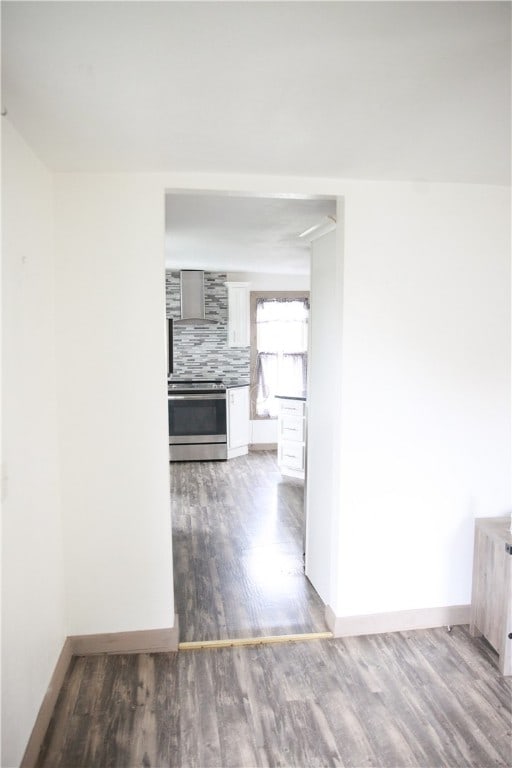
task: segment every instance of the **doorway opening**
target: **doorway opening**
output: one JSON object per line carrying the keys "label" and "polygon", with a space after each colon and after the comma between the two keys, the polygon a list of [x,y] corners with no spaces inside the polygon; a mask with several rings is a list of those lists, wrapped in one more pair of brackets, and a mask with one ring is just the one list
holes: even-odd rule
{"label": "doorway opening", "polygon": [[[194,642],[275,635],[291,635],[325,631],[325,607],[304,572],[306,511],[304,479],[282,471],[278,463],[278,419],[274,406],[266,413],[257,413],[257,390],[263,388],[276,361],[266,357],[266,370],[255,376],[255,364],[263,365],[251,333],[245,345],[230,344],[227,329],[229,311],[227,285],[245,285],[252,296],[270,293],[309,298],[310,240],[301,236],[336,218],[336,201],[326,197],[253,196],[204,192],[168,192],[166,196],[166,299],[168,317],[177,310],[178,300],[171,287],[179,285],[179,271],[194,270],[204,271],[206,312],[203,323],[174,322],[173,379],[216,379],[227,383],[228,415],[231,399],[243,401],[242,390],[251,388],[251,413],[247,411],[246,446],[225,461],[174,461],[170,463],[176,612],[180,619],[180,640]],[[293,351],[305,361],[307,348]],[[301,391],[305,410],[307,382]],[[262,355],[274,355],[274,350],[261,350]]]}

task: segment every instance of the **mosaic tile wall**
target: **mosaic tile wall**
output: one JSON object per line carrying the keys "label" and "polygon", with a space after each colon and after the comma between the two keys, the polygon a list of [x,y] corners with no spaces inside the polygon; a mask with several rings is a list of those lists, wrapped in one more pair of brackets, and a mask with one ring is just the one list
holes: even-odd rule
{"label": "mosaic tile wall", "polygon": [[[250,368],[250,348],[238,348],[228,347],[227,338],[228,310],[228,292],[225,283],[228,276],[224,273],[204,272],[205,303],[205,318],[211,322],[195,322],[174,323],[174,369],[173,378],[179,379],[186,378],[202,379],[219,378],[230,384],[249,382]],[[180,280],[179,271],[166,270],[166,300],[167,316],[176,320],[180,318]]]}

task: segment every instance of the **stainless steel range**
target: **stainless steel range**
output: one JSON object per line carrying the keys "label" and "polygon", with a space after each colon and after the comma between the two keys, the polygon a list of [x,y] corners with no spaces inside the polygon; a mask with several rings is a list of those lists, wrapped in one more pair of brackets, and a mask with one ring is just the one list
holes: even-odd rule
{"label": "stainless steel range", "polygon": [[178,381],[172,380],[168,384],[169,461],[214,460],[227,460],[226,388],[221,380],[192,380]]}

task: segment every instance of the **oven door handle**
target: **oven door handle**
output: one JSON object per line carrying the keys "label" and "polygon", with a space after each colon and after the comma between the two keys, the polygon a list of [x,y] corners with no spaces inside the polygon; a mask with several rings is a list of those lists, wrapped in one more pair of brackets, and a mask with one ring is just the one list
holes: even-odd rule
{"label": "oven door handle", "polygon": [[206,394],[181,394],[183,395],[175,394],[168,394],[168,400],[226,400],[226,393],[211,393]]}

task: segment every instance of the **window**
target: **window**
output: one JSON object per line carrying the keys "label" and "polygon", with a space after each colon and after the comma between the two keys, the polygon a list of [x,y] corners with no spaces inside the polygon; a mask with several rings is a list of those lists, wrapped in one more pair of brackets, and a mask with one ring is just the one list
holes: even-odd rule
{"label": "window", "polygon": [[252,356],[251,377],[252,389],[252,418],[275,418],[277,414],[276,394],[294,394],[301,393],[306,390],[309,301],[307,294],[285,293],[251,294]]}

